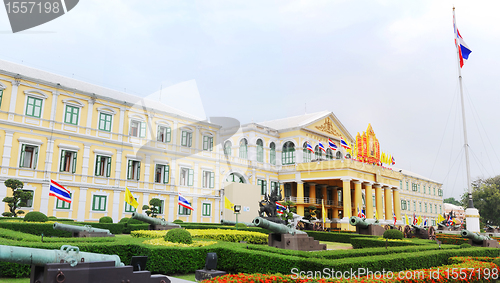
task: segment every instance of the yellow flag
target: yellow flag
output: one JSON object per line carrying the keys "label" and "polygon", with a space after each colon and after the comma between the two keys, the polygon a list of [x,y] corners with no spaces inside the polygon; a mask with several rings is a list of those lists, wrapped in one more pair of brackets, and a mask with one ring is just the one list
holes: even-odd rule
{"label": "yellow flag", "polygon": [[224,207],[227,209],[233,210],[234,205],[233,203],[229,201],[229,200],[225,195],[224,201],[225,199],[224,204],[225,202]]}
{"label": "yellow flag", "polygon": [[325,224],[325,220],[327,216],[324,205],[324,201],[322,198],[322,212],[323,224],[323,228]]}
{"label": "yellow flag", "polygon": [[378,213],[376,209],[375,212],[375,217],[378,221]]}
{"label": "yellow flag", "polygon": [[407,225],[409,225],[409,220],[407,214],[405,213],[406,226]]}
{"label": "yellow flag", "polygon": [[445,220],[443,216],[441,214],[439,215],[438,216],[438,221],[437,219],[438,223],[440,223]]}
{"label": "yellow flag", "polygon": [[418,220],[417,225],[421,225],[422,223],[422,219],[420,215],[418,218]]}
{"label": "yellow flag", "polygon": [[125,202],[132,206],[133,207],[137,209],[137,208],[139,204],[130,191],[126,186],[125,197]]}

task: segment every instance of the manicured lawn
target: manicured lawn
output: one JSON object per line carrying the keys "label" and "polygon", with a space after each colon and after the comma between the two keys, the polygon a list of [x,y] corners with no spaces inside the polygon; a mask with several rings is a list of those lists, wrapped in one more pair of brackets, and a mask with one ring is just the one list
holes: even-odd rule
{"label": "manicured lawn", "polygon": [[168,276],[170,277],[174,277],[180,279],[186,280],[194,282],[196,282],[195,278],[195,274],[193,272],[192,274],[188,274],[176,275]]}
{"label": "manicured lawn", "polygon": [[30,278],[18,278],[14,279],[10,278],[0,278],[0,283],[28,283],[30,282]]}

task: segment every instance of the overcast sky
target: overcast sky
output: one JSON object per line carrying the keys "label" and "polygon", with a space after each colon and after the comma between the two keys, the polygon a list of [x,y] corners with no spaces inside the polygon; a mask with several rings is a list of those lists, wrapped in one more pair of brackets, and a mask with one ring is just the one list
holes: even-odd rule
{"label": "overcast sky", "polygon": [[264,121],[326,110],[333,112],[354,136],[371,124],[381,144],[381,150],[394,156],[398,166],[443,183],[445,197],[459,197],[467,186],[466,178],[456,52],[453,40],[452,7],[456,7],[457,26],[473,53],[462,70],[470,151],[472,178],[500,175],[500,121],[498,116],[500,101],[499,57],[497,49],[500,44],[499,1],[324,1],[320,0],[288,1],[209,1],[84,0],[65,15],[45,24],[13,35],[5,10],[0,9],[0,58],[140,96],[147,96],[163,88],[189,81],[189,87],[197,86],[207,116],[226,116],[238,119],[243,123]]}

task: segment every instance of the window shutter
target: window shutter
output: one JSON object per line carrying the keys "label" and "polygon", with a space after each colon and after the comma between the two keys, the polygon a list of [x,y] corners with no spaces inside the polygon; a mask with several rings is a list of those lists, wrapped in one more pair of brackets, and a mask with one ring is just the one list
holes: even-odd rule
{"label": "window shutter", "polygon": [[140,171],[141,163],[139,162],[137,162],[138,166],[137,164],[137,173],[136,180],[140,180]]}
{"label": "window shutter", "polygon": [[131,179],[133,167],[132,166],[132,162],[133,162],[132,160],[128,160],[127,178],[127,179]]}
{"label": "window shutter", "polygon": [[169,165],[165,165],[164,168],[164,176],[163,174],[164,179],[163,181],[164,183],[168,183],[169,181]]}
{"label": "window shutter", "polygon": [[33,164],[33,169],[36,169],[37,165],[38,153],[38,147],[34,147],[34,151]]}
{"label": "window shutter", "polygon": [[188,142],[188,146],[191,147],[192,145],[192,133],[189,133],[188,135],[189,141]]}
{"label": "window shutter", "polygon": [[24,163],[25,153],[25,144],[22,144],[21,149],[20,162],[19,167],[23,167]]}
{"label": "window shutter", "polygon": [[166,131],[166,142],[170,142],[171,140],[171,129],[169,126]]}
{"label": "window shutter", "polygon": [[146,137],[146,124],[145,122],[141,122],[140,125],[140,137],[142,138]]}
{"label": "window shutter", "polygon": [[64,170],[64,166],[65,168],[64,163],[65,155],[66,151],[65,150],[61,150],[60,166],[60,172],[63,172]]}
{"label": "window shutter", "polygon": [[213,151],[213,137],[210,137],[209,140],[210,144],[209,145],[209,150],[212,151]]}
{"label": "window shutter", "polygon": [[107,164],[106,177],[110,177],[111,171],[111,157],[107,157]]}
{"label": "window shutter", "polygon": [[193,169],[189,169],[188,180],[188,186],[193,186],[194,176],[194,171]]}
{"label": "window shutter", "polygon": [[95,176],[100,176],[101,168],[101,157],[102,156],[98,155],[97,154],[96,159],[95,172]]}
{"label": "window shutter", "polygon": [[212,188],[214,188],[214,179],[215,175],[214,177],[214,172],[210,172],[210,183],[209,187]]}
{"label": "window shutter", "polygon": [[102,196],[101,198],[100,205],[100,209],[104,211],[106,207],[106,196]]}
{"label": "window shutter", "polygon": [[72,169],[72,173],[75,173],[76,171],[77,156],[77,152],[73,152],[73,160]]}
{"label": "window shutter", "polygon": [[157,136],[156,140],[159,141],[163,141],[159,139],[161,135],[161,128],[159,125],[157,128]]}

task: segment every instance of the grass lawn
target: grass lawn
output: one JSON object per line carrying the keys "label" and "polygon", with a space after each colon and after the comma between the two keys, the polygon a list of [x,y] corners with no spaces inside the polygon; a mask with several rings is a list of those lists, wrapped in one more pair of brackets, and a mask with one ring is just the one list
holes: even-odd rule
{"label": "grass lawn", "polygon": [[0,278],[0,283],[28,283],[30,282],[30,278],[15,278],[17,279],[9,278]]}
{"label": "grass lawn", "polygon": [[320,241],[321,244],[326,244],[327,246],[327,250],[334,250],[349,249],[353,249],[352,245],[349,243],[342,243],[334,242]]}
{"label": "grass lawn", "polygon": [[168,276],[170,277],[174,277],[180,279],[186,280],[194,282],[196,282],[195,278],[195,274],[193,273],[191,274],[174,275]]}

